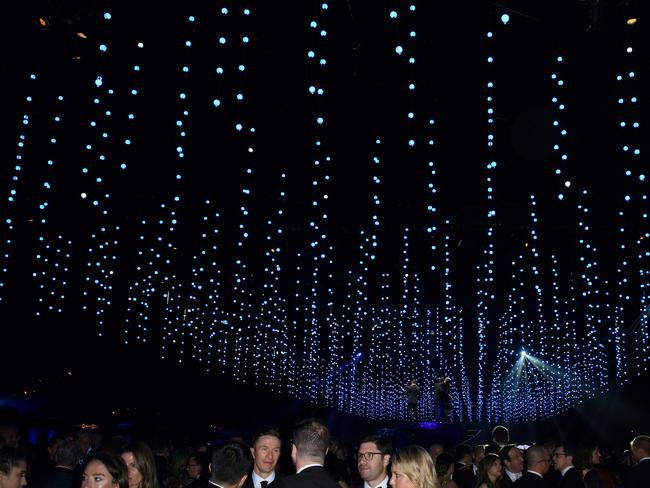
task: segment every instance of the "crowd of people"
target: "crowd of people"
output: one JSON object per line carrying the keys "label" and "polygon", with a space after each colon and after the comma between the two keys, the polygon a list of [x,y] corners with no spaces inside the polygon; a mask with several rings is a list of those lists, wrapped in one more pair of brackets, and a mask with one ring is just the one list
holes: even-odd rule
{"label": "crowd of people", "polygon": [[620,457],[608,456],[605,460],[598,445],[586,443],[576,446],[562,441],[528,445],[511,443],[508,429],[500,425],[493,429],[491,443],[472,446],[461,444],[453,447],[435,443],[427,449],[413,443],[394,449],[391,438],[375,434],[359,439],[353,450],[331,438],[328,426],[316,419],[306,419],[296,423],[288,446],[278,431],[271,429],[260,432],[247,445],[241,437],[234,436],[218,444],[186,445],[167,441],[131,442],[120,436],[104,438],[95,430],[81,430],[73,436],[52,436],[41,451],[21,440],[16,426],[0,424],[0,488],[18,488],[24,486],[40,488],[380,488],[529,488],[650,488],[650,436],[640,435],[631,440],[629,447]]}

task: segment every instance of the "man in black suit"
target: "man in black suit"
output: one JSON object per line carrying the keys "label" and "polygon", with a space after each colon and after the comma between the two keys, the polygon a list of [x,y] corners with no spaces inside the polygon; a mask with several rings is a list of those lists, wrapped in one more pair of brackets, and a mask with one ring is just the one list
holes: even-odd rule
{"label": "man in black suit", "polygon": [[634,438],[631,443],[631,453],[634,460],[637,464],[631,468],[628,474],[628,481],[627,488],[647,488],[650,484],[650,436],[641,435]]}
{"label": "man in black suit", "polygon": [[359,446],[357,456],[357,465],[360,476],[364,482],[363,488],[389,488],[389,483],[388,466],[390,463],[392,451],[392,444],[390,439],[378,435],[374,435],[362,439]]}
{"label": "man in black suit", "polygon": [[409,419],[412,421],[416,421],[417,409],[419,398],[420,392],[420,388],[417,384],[414,378],[410,383],[404,390],[407,394],[408,410]]}
{"label": "man in black suit", "polygon": [[499,452],[499,457],[504,468],[504,472],[501,481],[501,488],[510,488],[518,478],[519,479],[523,475],[524,463],[524,459],[522,451],[514,444],[508,444],[501,448]]}
{"label": "man in black suit", "polygon": [[471,458],[471,464],[465,466],[461,466],[460,469],[455,469],[452,477],[461,488],[474,488],[477,482],[478,466],[480,462],[485,456],[485,445],[479,444],[474,447]]}
{"label": "man in black suit", "polygon": [[459,444],[455,450],[455,458],[456,462],[454,466],[453,479],[460,488],[473,488],[476,483],[476,478],[472,469],[472,447],[466,444]]}
{"label": "man in black suit", "polygon": [[525,453],[526,462],[528,466],[527,471],[518,479],[514,483],[514,488],[546,488],[544,476],[549,470],[551,463],[550,455],[546,448],[542,446],[536,445],[528,448]]}
{"label": "man in black suit", "polygon": [[558,488],[586,488],[580,472],[573,464],[574,449],[566,443],[562,442],[556,445],[553,457],[553,462],[557,470],[560,471],[561,477],[559,483]]}
{"label": "man in black suit", "polygon": [[249,448],[245,445],[239,442],[228,442],[213,452],[209,468],[211,477],[207,480],[199,480],[189,485],[193,488],[242,488],[243,485],[253,465],[253,460]]}
{"label": "man in black suit", "polygon": [[274,430],[267,430],[257,434],[253,441],[251,452],[254,462],[252,471],[247,478],[242,488],[266,488],[273,483],[277,478],[276,467],[280,456],[282,444],[280,434]]}
{"label": "man in black suit", "polygon": [[71,488],[80,485],[74,470],[80,460],[81,452],[76,442],[69,440],[61,442],[54,455],[55,466],[29,484],[31,488]]}
{"label": "man in black suit", "polygon": [[316,419],[307,419],[297,423],[294,429],[291,454],[292,460],[296,468],[296,474],[282,478],[276,483],[274,488],[339,488],[338,484],[334,481],[324,468],[324,462],[329,443],[329,432],[327,427]]}

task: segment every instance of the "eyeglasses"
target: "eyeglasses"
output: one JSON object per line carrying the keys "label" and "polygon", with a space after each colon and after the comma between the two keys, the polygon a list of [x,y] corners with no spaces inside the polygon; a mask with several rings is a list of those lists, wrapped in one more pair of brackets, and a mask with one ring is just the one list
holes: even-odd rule
{"label": "eyeglasses", "polygon": [[559,453],[555,453],[554,452],[553,457],[566,456],[567,456],[567,454],[562,452],[557,452]]}
{"label": "eyeglasses", "polygon": [[359,460],[363,459],[367,461],[371,461],[375,455],[382,455],[382,453],[380,452],[359,452],[358,454],[358,458]]}
{"label": "eyeglasses", "polygon": [[185,466],[189,468],[190,467],[196,467],[201,466],[199,465],[201,464],[189,463]]}

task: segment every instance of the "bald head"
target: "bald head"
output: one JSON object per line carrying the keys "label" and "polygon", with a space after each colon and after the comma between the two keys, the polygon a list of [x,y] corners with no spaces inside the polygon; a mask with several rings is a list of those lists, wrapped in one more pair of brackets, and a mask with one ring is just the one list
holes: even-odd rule
{"label": "bald head", "polygon": [[525,457],[529,471],[534,471],[543,475],[548,472],[550,465],[550,455],[545,446],[535,445],[528,448],[525,453]]}

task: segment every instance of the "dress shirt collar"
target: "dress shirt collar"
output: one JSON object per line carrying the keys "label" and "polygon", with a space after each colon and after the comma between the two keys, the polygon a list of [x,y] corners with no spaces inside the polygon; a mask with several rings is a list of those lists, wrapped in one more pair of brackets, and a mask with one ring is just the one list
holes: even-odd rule
{"label": "dress shirt collar", "polygon": [[210,480],[207,481],[210,483],[210,484],[219,488],[225,488],[220,485]]}
{"label": "dress shirt collar", "polygon": [[274,471],[266,478],[264,478],[260,476],[254,471],[252,473],[252,478],[253,484],[255,488],[261,488],[261,481],[267,481],[269,484],[274,481],[276,476]]}
{"label": "dress shirt collar", "polygon": [[296,474],[298,474],[305,470],[305,469],[316,466],[322,467],[323,465],[319,463],[313,463],[304,466],[299,470],[298,470]]}
{"label": "dress shirt collar", "polygon": [[507,475],[513,482],[520,478],[522,475],[522,473],[514,473],[509,470],[506,467],[505,471]]}
{"label": "dress shirt collar", "polygon": [[528,470],[529,473],[532,473],[540,477],[541,478],[543,478],[543,475],[533,470]]}
{"label": "dress shirt collar", "polygon": [[374,487],[371,487],[368,483],[364,481],[364,488],[388,488],[388,484],[389,478],[387,474],[386,477],[378,484]]}
{"label": "dress shirt collar", "polygon": [[563,476],[571,469],[575,467],[573,465],[569,465],[571,466],[568,466],[564,469],[561,471],[562,476]]}
{"label": "dress shirt collar", "polygon": [[647,456],[639,460],[639,463],[644,462],[642,461],[650,460],[650,456]]}

